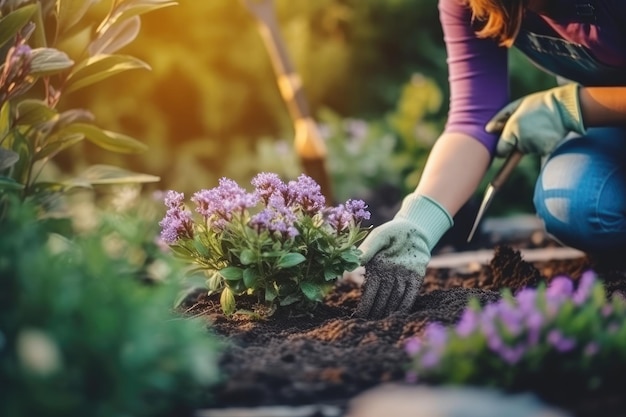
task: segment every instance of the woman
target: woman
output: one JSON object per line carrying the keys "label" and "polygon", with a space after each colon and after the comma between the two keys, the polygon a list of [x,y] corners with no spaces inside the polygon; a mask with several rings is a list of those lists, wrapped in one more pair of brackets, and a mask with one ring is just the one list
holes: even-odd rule
{"label": "woman", "polygon": [[[534,204],[548,231],[565,244],[590,252],[626,245],[626,0],[438,0],[448,57],[451,104],[446,128],[434,146],[415,192],[405,198],[399,211],[392,220],[374,229],[360,247],[366,275],[362,299],[357,311],[360,316],[381,317],[395,311],[406,311],[411,308],[422,283],[432,248],[453,223],[452,217],[476,190],[494,155],[503,156],[515,149],[547,157],[535,189]],[[565,80],[559,87],[535,93],[508,104],[507,49],[515,46],[541,68]]]}

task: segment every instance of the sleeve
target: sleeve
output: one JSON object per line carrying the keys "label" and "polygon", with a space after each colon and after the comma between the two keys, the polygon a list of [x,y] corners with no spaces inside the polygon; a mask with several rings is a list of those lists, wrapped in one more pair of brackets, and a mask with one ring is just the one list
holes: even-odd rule
{"label": "sleeve", "polygon": [[455,132],[466,134],[481,142],[493,155],[497,141],[497,136],[486,132],[485,125],[509,100],[507,48],[499,46],[495,40],[477,38],[471,19],[471,10],[459,0],[439,0],[439,15],[443,30],[446,48],[450,90],[450,106],[447,123],[444,132],[449,133]]}

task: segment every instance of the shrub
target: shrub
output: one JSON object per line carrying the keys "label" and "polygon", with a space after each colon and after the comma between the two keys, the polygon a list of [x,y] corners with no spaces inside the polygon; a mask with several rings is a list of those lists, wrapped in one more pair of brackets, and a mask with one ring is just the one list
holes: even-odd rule
{"label": "shrub", "polygon": [[228,315],[236,310],[235,295],[256,294],[261,301],[268,304],[271,312],[277,307],[298,303],[304,307],[311,302],[320,302],[337,277],[358,267],[360,251],[354,246],[367,233],[360,228],[361,221],[369,218],[370,214],[362,200],[349,200],[344,204],[327,208],[319,185],[306,174],[286,184],[274,173],[260,173],[252,180],[255,190],[249,193],[232,180],[223,177],[216,188],[197,191],[191,199],[196,206],[197,221],[185,206],[183,194],[173,191],[167,193],[165,200],[168,210],[161,223],[162,229],[161,238],[173,249],[174,253],[193,264],[207,275],[209,293],[219,293],[223,311]]}
{"label": "shrub", "polygon": [[98,235],[85,236],[72,241],[48,235],[27,205],[11,203],[5,218],[0,222],[0,363],[0,415],[7,417],[45,416],[185,416],[218,378],[217,363],[218,345],[200,321],[180,318],[173,314],[174,299],[178,294],[178,288],[165,282],[158,285],[143,285],[132,273],[137,267],[128,264],[123,257],[112,258],[107,255],[102,237]]}
{"label": "shrub", "polygon": [[604,288],[592,271],[586,271],[575,291],[571,280],[563,276],[554,278],[549,287],[542,286],[537,289],[524,289],[514,297],[506,291],[500,301],[481,308],[475,301],[468,307],[455,327],[447,329],[436,323],[429,325],[422,339],[409,339],[405,348],[411,359],[408,378],[441,383],[489,385],[515,390],[530,389],[547,395],[568,394],[620,387],[626,380],[626,325],[623,319],[626,308],[626,302],[620,298],[607,299]]}
{"label": "shrub", "polygon": [[110,7],[108,12],[94,21],[89,15],[103,3],[89,0],[25,1],[8,0],[0,3],[0,87],[0,205],[4,195],[11,193],[30,199],[49,209],[54,205],[50,202],[72,187],[89,187],[100,184],[155,182],[158,177],[134,173],[114,166],[96,165],[88,168],[77,177],[70,180],[52,180],[42,174],[44,166],[62,152],[86,140],[108,151],[131,154],[143,152],[148,148],[135,139],[123,134],[102,129],[96,125],[94,114],[83,108],[64,109],[63,102],[66,96],[128,70],[150,68],[147,64],[133,56],[118,54],[119,50],[133,41],[140,31],[140,15],[176,3],[169,0],[117,0],[107,3]]}

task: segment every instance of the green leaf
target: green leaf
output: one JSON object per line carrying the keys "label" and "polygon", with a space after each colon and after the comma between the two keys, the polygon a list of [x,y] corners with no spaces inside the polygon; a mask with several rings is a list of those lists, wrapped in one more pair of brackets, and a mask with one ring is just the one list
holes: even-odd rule
{"label": "green leaf", "polygon": [[72,27],[84,17],[89,8],[92,3],[91,1],[81,0],[57,0],[56,3],[57,26],[59,30],[66,31]]}
{"label": "green leaf", "polygon": [[10,190],[17,191],[24,189],[24,185],[17,182],[11,178],[7,177],[0,176],[0,191],[6,190]]}
{"label": "green leaf", "polygon": [[68,86],[65,90],[66,94],[93,84],[125,71],[136,69],[145,69],[150,70],[149,65],[142,61],[134,57],[126,55],[118,55],[100,54],[89,58],[76,66],[68,78]]}
{"label": "green leaf", "polygon": [[223,279],[221,275],[217,272],[213,272],[209,277],[207,280],[207,286],[210,292],[214,292],[218,290],[222,287],[222,283]]}
{"label": "green leaf", "polygon": [[37,125],[52,120],[58,113],[57,111],[49,107],[44,101],[35,99],[27,99],[20,101],[17,105],[17,116],[16,125]]}
{"label": "green leaf", "polygon": [[231,290],[226,286],[222,291],[220,298],[220,303],[223,311],[226,315],[230,315],[234,313],[236,308],[235,298]]}
{"label": "green leaf", "polygon": [[0,170],[3,170],[12,166],[19,160],[19,154],[11,150],[0,147]]}
{"label": "green leaf", "polygon": [[49,194],[58,193],[62,192],[66,190],[66,186],[64,183],[54,182],[39,182],[32,185],[31,190],[32,194]]}
{"label": "green leaf", "polygon": [[36,5],[31,4],[26,6],[21,7],[3,17],[0,21],[0,46],[2,46],[15,36],[18,32],[31,18],[37,9]]}
{"label": "green leaf", "polygon": [[[91,123],[95,120],[95,116],[87,110],[83,109],[72,109],[64,111],[57,116],[51,123],[53,123],[53,127],[51,131],[51,135],[65,135],[68,131],[71,132],[71,126],[78,123]],[[50,137],[49,140],[54,140],[54,137]]]}
{"label": "green leaf", "polygon": [[234,281],[241,280],[243,277],[243,271],[241,268],[233,266],[229,266],[225,268],[224,268],[219,271],[220,275],[225,279],[230,281]]}
{"label": "green leaf", "polygon": [[34,155],[34,159],[35,161],[43,159],[47,157],[53,157],[63,150],[71,146],[80,142],[84,139],[84,135],[78,133],[74,134],[68,135],[45,146]]}
{"label": "green leaf", "polygon": [[53,48],[38,48],[32,50],[31,74],[35,76],[40,76],[56,74],[74,66],[74,61],[69,58],[66,53]]}
{"label": "green leaf", "polygon": [[89,52],[92,56],[100,54],[112,54],[132,42],[139,34],[141,25],[139,16],[136,16],[127,20],[117,22],[111,26],[89,45]]}
{"label": "green leaf", "polygon": [[336,273],[334,269],[325,269],[324,272],[324,277],[325,281],[331,281],[337,279],[339,275]]}
{"label": "green leaf", "polygon": [[118,133],[103,130],[94,125],[83,123],[75,123],[64,128],[70,133],[79,133],[84,134],[87,139],[98,146],[102,148],[113,152],[130,154],[135,153],[140,153],[145,151],[149,148],[144,144],[131,137]]}
{"label": "green leaf", "polygon": [[11,108],[8,100],[2,106],[0,109],[0,143],[4,138],[8,134],[11,127],[10,118],[10,112]]}
{"label": "green leaf", "polygon": [[19,155],[19,160],[12,166],[12,177],[18,181],[25,184],[28,180],[28,174],[32,160],[32,152],[33,154],[32,146],[27,137],[22,134],[18,129],[13,129],[10,133],[12,142],[11,149]]}
{"label": "green leaf", "polygon": [[162,8],[172,6],[177,4],[177,1],[165,0],[128,0],[122,4],[110,18],[102,22],[101,26],[97,30],[98,33],[106,31],[115,23],[143,14]]}
{"label": "green leaf", "polygon": [[82,172],[78,178],[85,181],[92,185],[126,184],[132,184],[154,182],[158,182],[161,178],[146,174],[135,173],[118,167],[106,165],[93,165]]}
{"label": "green leaf", "polygon": [[321,301],[324,295],[322,291],[321,287],[311,283],[303,282],[299,285],[302,292],[309,300],[314,301]]}
{"label": "green leaf", "polygon": [[357,256],[357,254],[352,251],[346,251],[348,252],[344,252],[340,255],[343,260],[350,263],[354,263],[358,264],[360,261],[359,256]]}
{"label": "green leaf", "polygon": [[253,251],[249,249],[243,249],[239,257],[240,260],[243,265],[249,265],[255,262],[256,261],[256,257]]}
{"label": "green leaf", "polygon": [[256,288],[256,285],[258,276],[256,271],[252,268],[248,268],[243,271],[243,280],[246,287],[252,289]]}
{"label": "green leaf", "polygon": [[280,268],[287,268],[295,266],[305,261],[306,259],[302,254],[298,253],[289,253],[282,256],[276,265]]}
{"label": "green leaf", "polygon": [[300,296],[296,294],[290,294],[280,300],[280,306],[285,306],[293,304],[301,300]]}
{"label": "green leaf", "polygon": [[274,301],[278,295],[278,292],[274,286],[272,282],[265,289],[265,300],[270,303]]}
{"label": "green leaf", "polygon": [[353,243],[357,243],[364,239],[368,234],[369,232],[369,230],[360,230],[356,235]]}

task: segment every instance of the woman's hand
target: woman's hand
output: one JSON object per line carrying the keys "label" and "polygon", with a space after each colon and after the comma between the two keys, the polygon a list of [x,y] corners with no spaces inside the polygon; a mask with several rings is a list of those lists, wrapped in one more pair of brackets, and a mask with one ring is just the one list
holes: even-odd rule
{"label": "woman's hand", "polygon": [[498,156],[506,156],[516,148],[525,153],[536,153],[542,155],[548,155],[571,131],[581,134],[585,133],[579,97],[579,85],[573,83],[526,96],[511,103],[498,112],[486,126],[486,130],[491,133],[500,133],[500,139],[497,145],[496,152]]}

